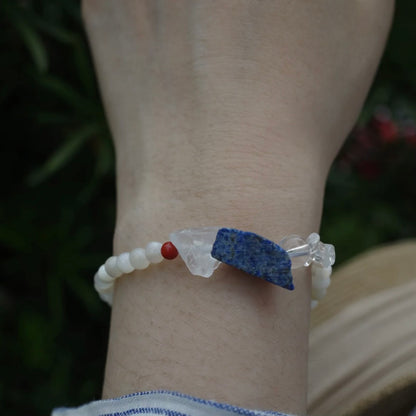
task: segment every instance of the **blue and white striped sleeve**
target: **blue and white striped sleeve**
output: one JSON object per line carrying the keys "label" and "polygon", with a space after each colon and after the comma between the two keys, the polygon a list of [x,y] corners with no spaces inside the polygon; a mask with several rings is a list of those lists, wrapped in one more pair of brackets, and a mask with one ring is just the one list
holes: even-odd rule
{"label": "blue and white striped sleeve", "polygon": [[149,416],[229,416],[235,415],[250,416],[294,416],[283,413],[272,411],[252,410],[234,406],[225,403],[221,403],[211,400],[206,400],[183,394],[178,392],[162,390],[135,393],[113,399],[95,401],[76,408],[60,408],[54,409],[51,416],[132,416],[136,415]]}

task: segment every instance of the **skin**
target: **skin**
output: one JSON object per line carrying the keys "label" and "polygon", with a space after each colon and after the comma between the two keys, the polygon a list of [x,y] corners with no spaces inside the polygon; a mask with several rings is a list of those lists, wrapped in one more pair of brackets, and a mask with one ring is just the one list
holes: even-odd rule
{"label": "skin", "polygon": [[[83,0],[83,16],[116,149],[117,163],[117,223],[114,236],[115,254],[144,246],[150,241],[166,241],[173,230],[212,225],[233,227],[258,233],[274,241],[294,233],[304,236],[319,230],[323,193],[328,169],[360,111],[379,62],[391,22],[395,2],[388,0],[345,1],[321,0],[221,0],[205,1]],[[306,412],[306,378],[310,291],[309,270],[295,271],[295,291],[290,292],[223,265],[208,279],[191,276],[179,258],[118,279],[113,308],[103,396],[108,397],[152,389],[167,389],[250,408],[280,410],[300,415]]]}

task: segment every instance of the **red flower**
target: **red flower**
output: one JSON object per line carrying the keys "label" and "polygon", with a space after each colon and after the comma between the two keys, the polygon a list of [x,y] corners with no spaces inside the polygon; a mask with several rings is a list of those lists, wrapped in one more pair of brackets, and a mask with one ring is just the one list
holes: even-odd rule
{"label": "red flower", "polygon": [[371,121],[371,124],[375,132],[380,139],[384,143],[390,143],[396,141],[399,137],[399,130],[397,126],[394,122],[391,117],[391,111],[386,107],[380,107],[374,111],[374,115]]}
{"label": "red flower", "polygon": [[384,120],[374,119],[373,124],[375,130],[378,136],[383,143],[390,143],[396,141],[399,137],[399,130],[396,124],[391,120]]}

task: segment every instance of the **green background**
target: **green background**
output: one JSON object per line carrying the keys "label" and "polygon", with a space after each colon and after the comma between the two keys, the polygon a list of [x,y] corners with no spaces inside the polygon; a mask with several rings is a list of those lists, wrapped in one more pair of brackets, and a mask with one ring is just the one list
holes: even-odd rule
{"label": "green background", "polygon": [[[2,256],[0,275],[0,407],[2,414],[29,415],[46,415],[54,406],[77,405],[100,397],[109,321],[109,309],[97,298],[92,285],[92,278],[98,265],[111,253],[115,208],[114,169],[113,150],[80,17],[79,2],[74,0],[4,1],[0,2],[0,79],[0,93],[2,145],[1,164],[0,244]],[[415,188],[416,160],[415,93],[416,89],[416,32],[414,28],[416,2],[401,0],[398,4],[393,28],[381,66],[358,123],[333,166],[328,181],[321,234],[323,240],[333,242],[337,246],[338,264],[373,246],[416,236]]]}

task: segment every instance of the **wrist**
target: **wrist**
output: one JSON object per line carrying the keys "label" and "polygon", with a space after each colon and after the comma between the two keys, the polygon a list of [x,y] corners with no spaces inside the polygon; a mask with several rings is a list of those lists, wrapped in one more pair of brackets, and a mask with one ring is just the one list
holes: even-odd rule
{"label": "wrist", "polygon": [[319,231],[324,185],[324,181],[314,180],[305,175],[306,180],[300,181],[289,180],[285,182],[276,180],[272,185],[266,181],[254,180],[252,176],[229,178],[229,187],[222,185],[216,186],[217,182],[198,184],[191,179],[182,181],[170,187],[166,185],[142,186],[138,191],[126,192],[121,209],[119,204],[114,242],[116,253],[124,252],[153,240],[165,241],[170,233],[178,229],[208,226],[224,226],[256,232],[274,241],[278,241],[286,235],[297,234],[306,236],[313,231]]}
{"label": "wrist", "polygon": [[[130,248],[135,244],[157,239],[164,240],[174,229],[214,225],[226,226],[255,231],[274,240],[292,233],[305,234],[318,230],[328,163],[320,163],[318,156],[292,148],[291,145],[276,143],[279,139],[254,139],[250,142],[243,133],[237,146],[237,137],[227,134],[221,147],[215,145],[215,140],[198,140],[190,150],[185,136],[179,139],[174,149],[160,147],[157,156],[153,152],[154,144],[145,145],[142,152],[137,149],[138,159],[136,163],[131,162],[134,151],[118,151],[117,218],[115,245],[117,251]],[[122,163],[125,153],[129,154],[126,162]]]}

